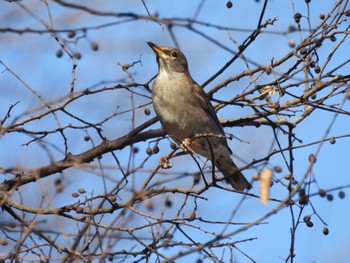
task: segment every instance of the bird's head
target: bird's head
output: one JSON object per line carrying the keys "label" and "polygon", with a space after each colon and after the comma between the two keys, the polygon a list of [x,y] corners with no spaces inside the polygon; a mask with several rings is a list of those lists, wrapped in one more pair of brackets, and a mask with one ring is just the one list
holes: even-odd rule
{"label": "bird's head", "polygon": [[159,66],[159,72],[165,71],[169,74],[176,73],[188,73],[188,67],[186,58],[183,53],[179,50],[175,48],[171,47],[158,46],[151,42],[147,42],[147,43],[152,49],[155,53],[157,57],[157,62]]}

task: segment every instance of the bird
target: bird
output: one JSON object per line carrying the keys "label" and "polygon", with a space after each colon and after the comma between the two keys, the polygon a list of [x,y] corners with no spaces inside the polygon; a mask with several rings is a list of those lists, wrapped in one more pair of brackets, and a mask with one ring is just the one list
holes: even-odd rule
{"label": "bird", "polygon": [[232,152],[228,145],[224,130],[209,99],[208,95],[204,91],[201,86],[194,81],[189,72],[187,60],[184,54],[178,48],[163,46],[158,46],[151,42],[146,42],[156,55],[156,59],[158,66],[158,74],[154,81],[152,88],[152,97],[153,107],[164,130],[176,143],[191,152],[202,156],[213,162],[218,170],[223,174],[226,181],[231,184],[234,189],[241,192],[252,187],[231,158]]}

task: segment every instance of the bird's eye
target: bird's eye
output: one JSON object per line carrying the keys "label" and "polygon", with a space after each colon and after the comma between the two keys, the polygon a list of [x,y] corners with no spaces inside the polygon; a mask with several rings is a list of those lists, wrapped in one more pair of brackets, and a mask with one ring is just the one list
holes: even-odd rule
{"label": "bird's eye", "polygon": [[174,49],[171,53],[171,56],[174,58],[178,57],[178,52],[175,50]]}

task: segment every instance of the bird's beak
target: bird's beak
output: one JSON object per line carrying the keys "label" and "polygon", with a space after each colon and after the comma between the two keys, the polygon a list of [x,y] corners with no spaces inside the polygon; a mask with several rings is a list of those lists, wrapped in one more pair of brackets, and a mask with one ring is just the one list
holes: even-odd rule
{"label": "bird's beak", "polygon": [[152,49],[156,54],[158,56],[160,56],[165,55],[165,54],[162,49],[153,43],[151,42],[147,42],[147,43]]}

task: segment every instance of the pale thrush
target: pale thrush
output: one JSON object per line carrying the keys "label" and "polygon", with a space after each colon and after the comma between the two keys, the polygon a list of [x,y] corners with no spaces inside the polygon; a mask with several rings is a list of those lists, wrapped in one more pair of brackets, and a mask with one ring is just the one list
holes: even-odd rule
{"label": "pale thrush", "polygon": [[158,117],[166,133],[172,137],[178,144],[191,151],[213,161],[215,165],[222,173],[228,182],[237,190],[251,189],[251,185],[246,179],[232,160],[231,157],[232,152],[228,146],[223,128],[207,95],[199,85],[194,81],[189,73],[187,61],[183,53],[176,48],[159,46],[147,41],[147,43],[157,55],[158,71],[158,75],[154,82],[152,89],[152,94],[153,106]]}

